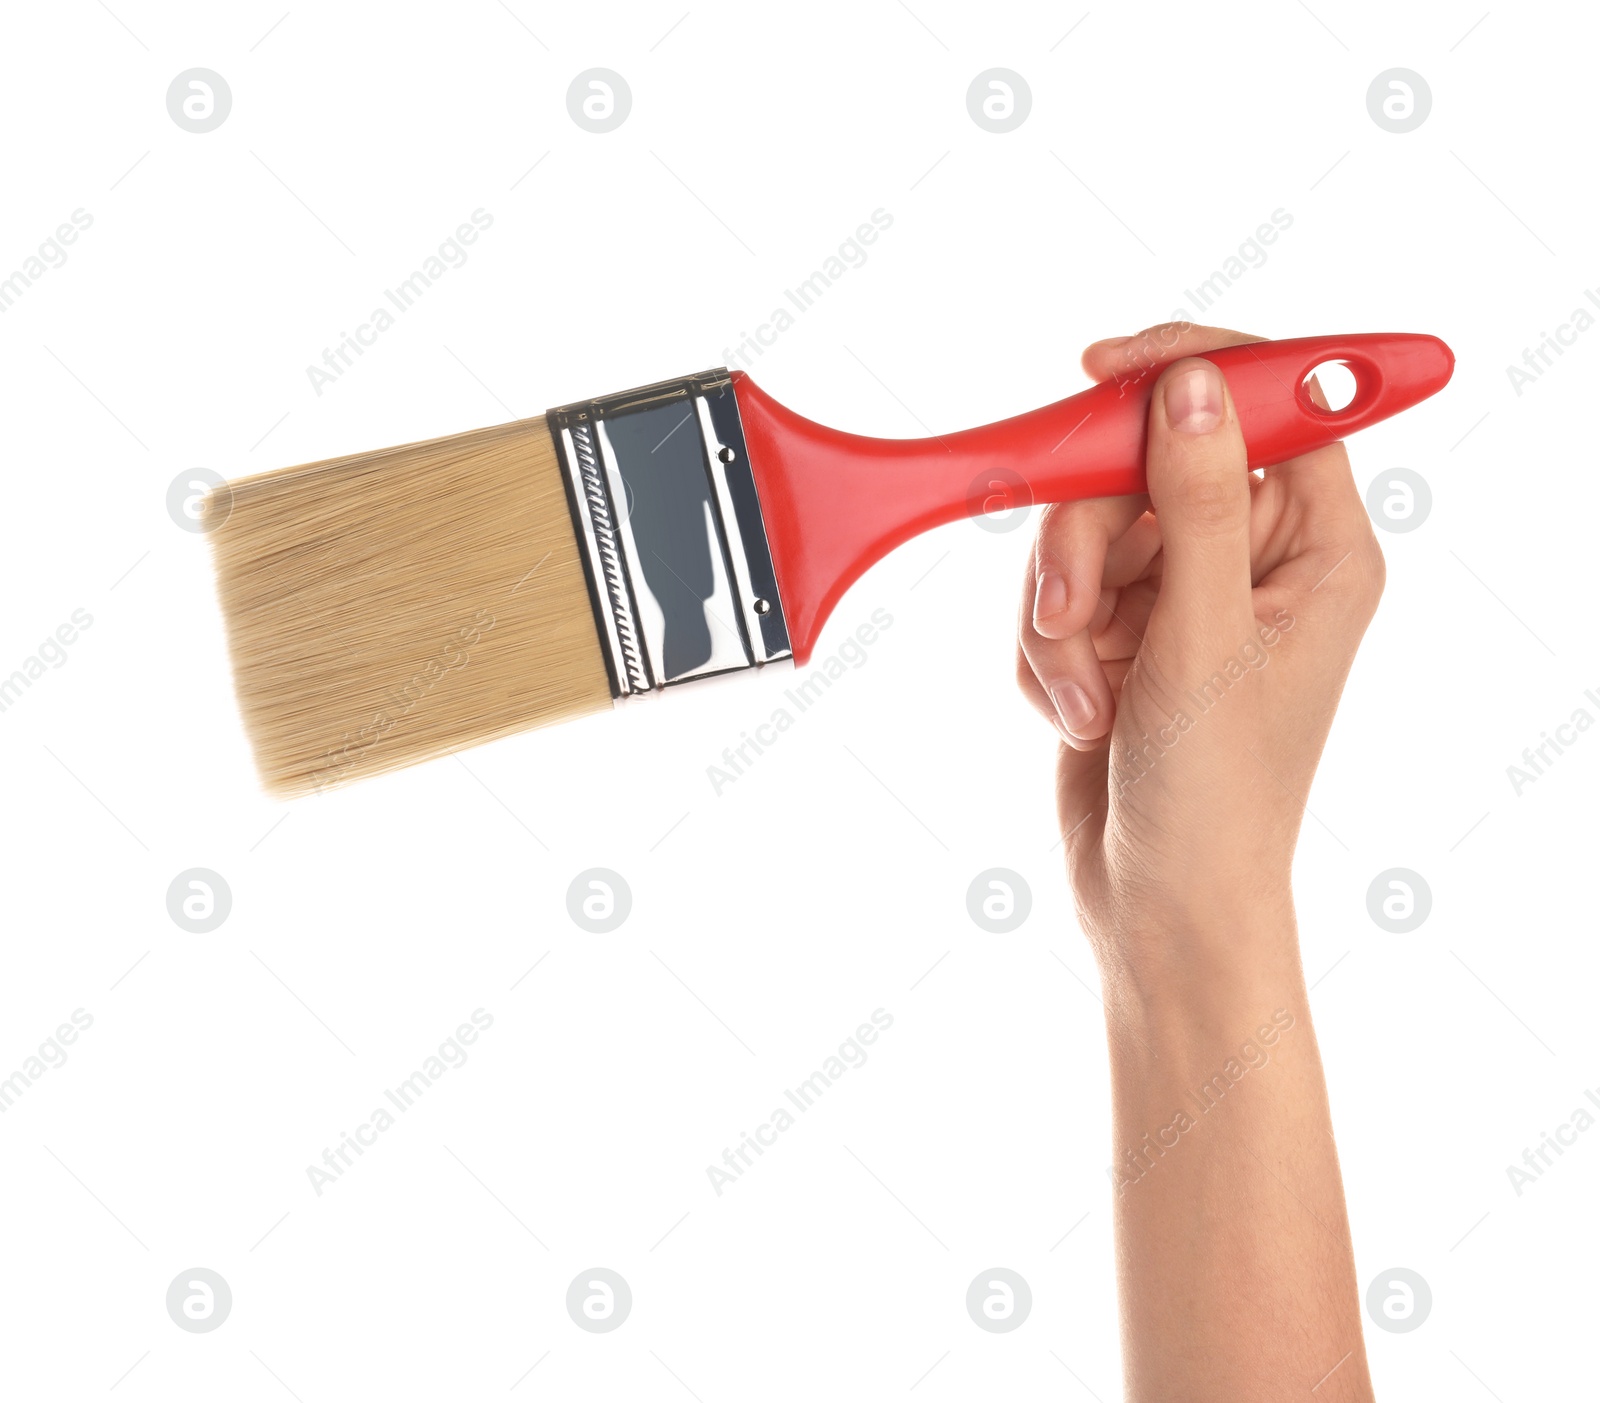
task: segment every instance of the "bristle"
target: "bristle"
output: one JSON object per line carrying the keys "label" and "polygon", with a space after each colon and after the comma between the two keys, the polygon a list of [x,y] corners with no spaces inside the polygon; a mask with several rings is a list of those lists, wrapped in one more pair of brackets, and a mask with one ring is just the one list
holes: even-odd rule
{"label": "bristle", "polygon": [[560,471],[546,421],[539,418],[236,480],[207,499],[206,515],[222,519],[210,532],[240,705],[265,786],[282,797],[312,792],[606,706],[612,697]]}

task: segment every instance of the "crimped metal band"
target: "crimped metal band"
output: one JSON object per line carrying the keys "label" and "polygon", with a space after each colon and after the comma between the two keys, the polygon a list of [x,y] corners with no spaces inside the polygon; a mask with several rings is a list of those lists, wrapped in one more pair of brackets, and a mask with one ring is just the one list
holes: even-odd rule
{"label": "crimped metal band", "polygon": [[644,690],[648,685],[621,556],[621,547],[592,425],[581,421],[565,431],[565,442],[571,446],[577,469],[577,483],[586,510],[595,559],[604,589],[605,602],[609,607],[615,641],[617,669],[631,691]]}
{"label": "crimped metal band", "polygon": [[787,659],[792,655],[768,542],[731,380],[724,368],[553,409],[547,417],[564,473],[614,697],[620,700],[686,681]]}

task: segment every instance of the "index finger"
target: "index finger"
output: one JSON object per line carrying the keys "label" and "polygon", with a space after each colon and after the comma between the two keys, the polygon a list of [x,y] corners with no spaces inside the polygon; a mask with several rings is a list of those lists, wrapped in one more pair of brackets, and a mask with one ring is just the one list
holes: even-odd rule
{"label": "index finger", "polygon": [[1266,339],[1254,334],[1223,328],[1196,325],[1188,322],[1171,322],[1147,328],[1132,336],[1099,341],[1086,348],[1081,358],[1084,371],[1098,383],[1121,376],[1136,376],[1175,360],[1228,346],[1247,344]]}

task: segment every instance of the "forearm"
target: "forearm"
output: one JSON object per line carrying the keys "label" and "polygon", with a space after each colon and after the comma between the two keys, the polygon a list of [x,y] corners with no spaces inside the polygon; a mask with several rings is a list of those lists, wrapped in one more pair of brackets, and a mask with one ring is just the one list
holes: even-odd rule
{"label": "forearm", "polygon": [[1282,914],[1253,931],[1234,921],[1212,932],[1173,933],[1176,949],[1220,951],[1140,979],[1121,972],[1106,981],[1115,1132],[1113,1170],[1125,1365],[1129,1403],[1241,1403],[1314,1394],[1319,1403],[1359,1403],[1372,1397],[1361,1336],[1360,1303],[1325,1085],[1299,963],[1292,914]]}

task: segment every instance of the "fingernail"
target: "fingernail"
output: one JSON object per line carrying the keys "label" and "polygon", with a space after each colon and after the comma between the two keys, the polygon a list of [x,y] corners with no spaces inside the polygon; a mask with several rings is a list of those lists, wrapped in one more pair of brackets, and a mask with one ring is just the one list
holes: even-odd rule
{"label": "fingernail", "polygon": [[1092,351],[1101,349],[1110,350],[1115,350],[1125,345],[1133,339],[1131,336],[1118,336],[1100,340],[1092,344],[1088,349]]}
{"label": "fingernail", "polygon": [[1061,636],[1054,628],[1055,617],[1061,614],[1067,607],[1067,588],[1064,576],[1053,570],[1043,570],[1037,576],[1035,605],[1033,613],[1035,629],[1045,637],[1055,638]]}
{"label": "fingernail", "polygon": [[1085,739],[1085,733],[1092,724],[1096,714],[1094,705],[1088,695],[1082,687],[1069,681],[1055,683],[1049,690],[1063,726],[1071,734],[1080,739]]}
{"label": "fingernail", "polygon": [[1221,373],[1210,363],[1202,360],[1165,381],[1164,404],[1168,424],[1176,432],[1193,435],[1208,433],[1214,430],[1221,421],[1223,412],[1223,391]]}

